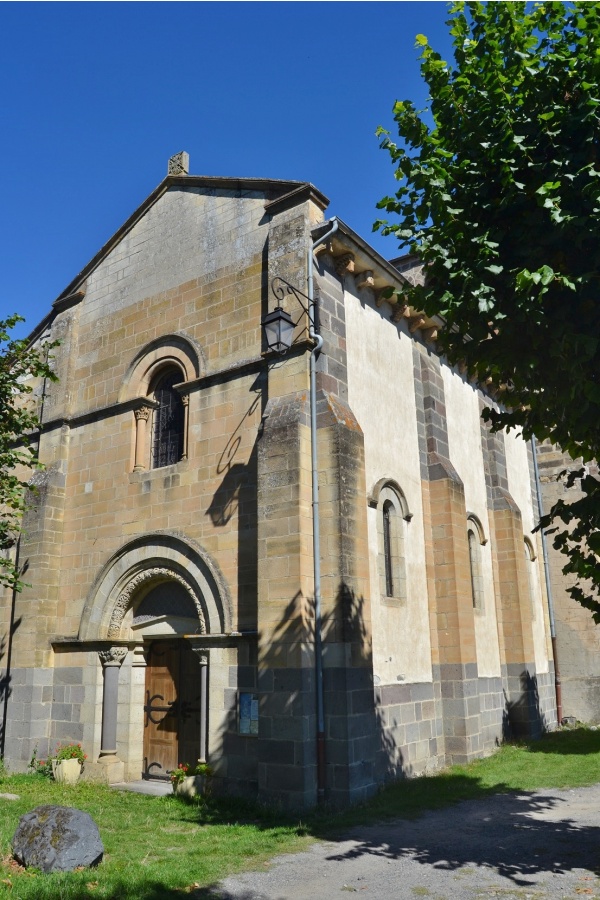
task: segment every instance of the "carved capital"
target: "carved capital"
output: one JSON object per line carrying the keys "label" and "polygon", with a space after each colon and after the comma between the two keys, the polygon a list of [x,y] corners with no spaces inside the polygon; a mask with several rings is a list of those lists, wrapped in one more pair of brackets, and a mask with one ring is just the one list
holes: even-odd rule
{"label": "carved capital", "polygon": [[122,664],[128,652],[128,647],[116,646],[99,651],[98,654],[103,667],[105,668],[111,666],[120,667]]}
{"label": "carved capital", "polygon": [[134,413],[136,421],[142,420],[147,421],[150,415],[150,408],[146,406],[142,406],[135,409]]}
{"label": "carved capital", "polygon": [[355,263],[354,262],[354,253],[349,252],[337,257],[336,257],[334,261],[337,274],[341,276],[346,274],[350,274],[354,272]]}
{"label": "carved capital", "polygon": [[208,653],[206,651],[199,648],[192,647],[192,651],[193,651],[196,657],[197,661],[200,666],[207,666],[209,661]]}
{"label": "carved capital", "polygon": [[183,406],[186,407],[189,405],[189,396],[188,394],[185,394],[181,395],[181,401]]}

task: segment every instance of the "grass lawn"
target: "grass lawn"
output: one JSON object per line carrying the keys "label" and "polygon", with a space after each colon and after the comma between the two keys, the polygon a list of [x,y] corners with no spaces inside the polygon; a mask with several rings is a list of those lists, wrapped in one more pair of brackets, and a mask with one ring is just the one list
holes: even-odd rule
{"label": "grass lawn", "polygon": [[[4,776],[0,791],[19,794],[19,801],[0,800],[0,896],[41,900],[76,900],[141,898],[148,900],[203,896],[202,888],[237,870],[261,866],[273,855],[304,849],[314,837],[326,837],[357,824],[389,817],[406,817],[464,799],[472,799],[500,791],[580,786],[600,781],[600,731],[579,728],[549,735],[537,742],[505,746],[493,756],[464,767],[455,767],[435,776],[402,782],[386,788],[367,804],[343,813],[321,812],[296,819],[234,801],[217,801],[188,805],[173,797],[153,797],[115,791],[106,787],[82,783],[73,787],[61,785],[37,775]],[[90,813],[98,825],[105,848],[105,861],[96,869],[57,875],[44,875],[24,871],[11,862],[10,842],[21,815],[44,803],[75,806]]]}

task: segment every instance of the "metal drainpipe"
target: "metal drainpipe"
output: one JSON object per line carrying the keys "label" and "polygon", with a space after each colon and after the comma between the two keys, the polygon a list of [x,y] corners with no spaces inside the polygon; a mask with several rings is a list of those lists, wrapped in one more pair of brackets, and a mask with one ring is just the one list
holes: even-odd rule
{"label": "metal drainpipe", "polygon": [[[548,604],[552,650],[554,659],[555,689],[558,725],[562,720],[562,694],[561,681],[558,660],[553,596],[552,591],[549,567],[547,544],[545,532],[541,528],[541,536]],[[539,519],[544,517],[539,472],[537,461],[536,444],[535,436],[532,436],[531,441],[536,487]]]}
{"label": "metal drainpipe", "polygon": [[312,243],[308,251],[309,336],[315,341],[310,357],[310,410],[311,432],[312,506],[313,541],[314,587],[315,619],[315,670],[316,684],[317,730],[316,748],[317,752],[317,799],[320,804],[324,800],[326,783],[325,772],[325,727],[321,622],[321,587],[320,542],[317,453],[316,388],[316,357],[323,345],[323,338],[316,331],[317,323],[315,313],[313,264],[313,255],[315,248],[338,230],[338,220],[333,216],[331,229]]}

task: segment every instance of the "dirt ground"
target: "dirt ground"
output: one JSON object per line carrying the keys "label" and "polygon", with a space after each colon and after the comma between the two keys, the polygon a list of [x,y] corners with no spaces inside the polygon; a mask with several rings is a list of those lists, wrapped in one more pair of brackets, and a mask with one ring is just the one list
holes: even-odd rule
{"label": "dirt ground", "polygon": [[231,900],[328,900],[351,893],[373,900],[428,898],[432,900],[484,900],[491,898],[530,900],[573,900],[600,897],[600,784],[585,788],[504,794],[466,802],[439,811],[426,813],[419,819],[358,828],[338,841],[317,843],[304,853],[278,857],[261,870],[226,879],[203,896]]}

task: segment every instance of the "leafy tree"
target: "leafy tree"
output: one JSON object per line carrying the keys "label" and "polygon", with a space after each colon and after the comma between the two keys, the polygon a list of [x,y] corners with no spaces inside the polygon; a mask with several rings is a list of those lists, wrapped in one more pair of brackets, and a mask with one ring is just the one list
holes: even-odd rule
{"label": "leafy tree", "polygon": [[23,587],[13,556],[12,549],[16,542],[21,529],[22,516],[25,509],[28,484],[25,478],[28,472],[40,467],[35,449],[31,444],[31,436],[40,426],[36,406],[28,396],[32,393],[31,378],[45,378],[55,381],[56,377],[52,371],[48,353],[54,344],[47,344],[36,350],[26,340],[13,339],[9,334],[22,317],[14,315],[0,322],[0,584],[19,590]]}
{"label": "leafy tree", "polygon": [[[430,89],[429,109],[418,112],[409,100],[396,102],[393,112],[401,141],[395,143],[385,129],[378,129],[382,146],[391,156],[399,186],[394,196],[385,197],[377,206],[399,217],[399,222],[377,221],[374,227],[398,236],[401,246],[419,254],[426,271],[425,284],[409,290],[409,303],[446,320],[438,342],[452,363],[465,362],[471,372],[494,386],[504,405],[487,413],[494,427],[521,427],[525,436],[552,440],[575,459],[600,460],[600,4],[588,3],[469,2],[452,5],[448,23],[453,40],[454,63],[445,62],[423,35],[418,35],[422,75]],[[581,579],[572,593],[600,619],[600,482],[589,476],[582,477],[583,499],[573,504],[557,503],[551,515],[569,526],[555,535],[555,545],[570,555],[565,569]]]}

